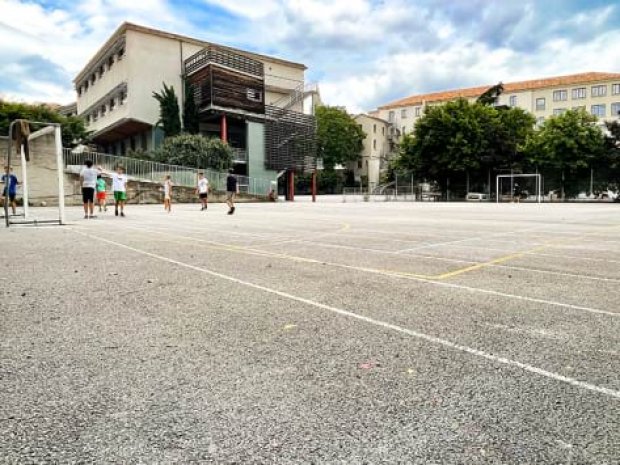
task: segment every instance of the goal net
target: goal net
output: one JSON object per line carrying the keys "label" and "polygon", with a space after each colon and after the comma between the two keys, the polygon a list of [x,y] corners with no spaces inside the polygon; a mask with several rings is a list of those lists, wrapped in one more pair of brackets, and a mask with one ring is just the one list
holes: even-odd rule
{"label": "goal net", "polygon": [[506,174],[504,175],[498,175],[496,181],[496,202],[535,202],[540,203],[542,200],[542,178],[540,174]]}
{"label": "goal net", "polygon": [[[17,225],[65,224],[65,193],[64,166],[60,125],[55,123],[16,120],[10,123],[6,145],[3,149],[2,178],[3,182],[0,186],[0,192],[3,205],[1,215],[6,226]],[[58,208],[43,208],[52,206]]]}

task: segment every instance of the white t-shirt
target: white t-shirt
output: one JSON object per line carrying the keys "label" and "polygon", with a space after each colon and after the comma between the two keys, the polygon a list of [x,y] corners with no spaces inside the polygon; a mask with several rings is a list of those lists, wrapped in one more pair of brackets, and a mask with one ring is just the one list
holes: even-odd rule
{"label": "white t-shirt", "polygon": [[83,168],[80,174],[83,180],[82,187],[87,188],[95,188],[97,181],[98,170],[94,168]]}
{"label": "white t-shirt", "polygon": [[203,178],[198,180],[198,190],[200,194],[203,194],[208,193],[208,185],[209,183],[207,179],[205,178]]}
{"label": "white t-shirt", "polygon": [[113,185],[113,191],[116,192],[126,192],[127,176],[123,174],[114,173],[112,177]]}
{"label": "white t-shirt", "polygon": [[173,184],[171,180],[166,180],[164,183],[164,193],[165,197],[170,197],[171,191],[172,186]]}

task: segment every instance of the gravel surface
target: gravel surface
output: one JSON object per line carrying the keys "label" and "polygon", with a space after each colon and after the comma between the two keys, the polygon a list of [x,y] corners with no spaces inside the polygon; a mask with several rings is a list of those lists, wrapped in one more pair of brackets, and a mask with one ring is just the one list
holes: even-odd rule
{"label": "gravel surface", "polygon": [[229,217],[223,205],[211,205],[206,213],[191,205],[176,205],[171,215],[154,206],[128,207],[126,219],[105,215],[83,221],[79,209],[69,209],[70,226],[0,230],[0,251],[8,270],[0,278],[0,463],[255,464],[620,464],[620,211],[617,205],[539,205],[344,203],[322,200],[318,203],[243,204]]}

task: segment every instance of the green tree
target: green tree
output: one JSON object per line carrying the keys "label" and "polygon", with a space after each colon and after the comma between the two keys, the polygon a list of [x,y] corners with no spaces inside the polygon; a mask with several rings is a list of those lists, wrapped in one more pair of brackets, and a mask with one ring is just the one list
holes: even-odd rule
{"label": "green tree", "polygon": [[209,139],[201,135],[182,134],[177,136],[166,138],[160,147],[155,151],[155,158],[160,162],[178,165],[188,166],[198,168],[209,168],[219,170],[225,170],[232,166],[233,158],[233,154],[231,149],[227,144],[216,138]]}
{"label": "green tree", "polygon": [[[63,146],[70,148],[88,140],[89,133],[86,129],[83,120],[78,117],[66,117],[58,113],[53,109],[46,105],[34,105],[23,103],[11,102],[5,101],[0,99],[0,135],[8,136],[8,130],[10,123],[16,119],[24,119],[34,121],[57,123],[61,123],[62,138]],[[31,129],[37,129],[36,126]]]}
{"label": "green tree", "polygon": [[165,134],[165,137],[173,137],[179,135],[181,132],[181,124],[178,100],[173,86],[168,87],[164,82],[163,85],[163,90],[158,93],[153,91],[153,97],[160,103],[160,118],[156,124],[161,127]]}
{"label": "green tree", "polygon": [[602,129],[596,124],[597,118],[582,110],[571,110],[560,115],[549,118],[542,125],[528,140],[526,148],[527,157],[534,166],[541,168],[549,168],[557,170],[561,173],[561,193],[562,199],[566,199],[566,174],[575,174],[578,170],[589,167],[605,153],[605,140]]}
{"label": "green tree", "polygon": [[323,163],[326,170],[333,170],[335,165],[349,162],[356,161],[360,158],[363,147],[363,141],[366,135],[354,119],[345,111],[339,108],[326,106],[320,106],[316,108],[318,153],[323,159]]}
{"label": "green tree", "polygon": [[185,89],[185,97],[183,113],[183,131],[190,134],[199,134],[199,115],[194,96],[194,86],[188,83],[187,82]]}
{"label": "green tree", "polygon": [[491,87],[478,97],[477,102],[483,105],[492,106],[497,104],[499,96],[504,92],[504,87],[501,82],[496,85]]}

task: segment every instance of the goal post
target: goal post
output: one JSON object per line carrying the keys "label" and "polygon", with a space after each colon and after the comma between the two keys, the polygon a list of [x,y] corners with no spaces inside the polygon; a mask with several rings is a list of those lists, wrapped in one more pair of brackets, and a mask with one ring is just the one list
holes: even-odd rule
{"label": "goal post", "polygon": [[[12,152],[16,151],[19,155],[21,170],[21,177],[23,212],[23,220],[15,220],[10,214],[8,190],[10,179],[2,187],[2,194],[6,194],[4,201],[4,216],[6,228],[12,224],[19,225],[56,224],[62,225],[66,223],[65,216],[64,159],[63,159],[61,127],[59,123],[43,122],[24,120],[14,120],[9,125],[9,135],[5,165],[11,168]],[[32,142],[41,137],[52,134],[54,139],[53,152],[53,157],[55,161],[58,193],[58,214],[57,219],[36,219],[32,217],[29,207],[31,196],[31,181],[28,175],[28,162],[25,151],[26,143],[31,150],[33,146]],[[41,128],[33,132],[21,129],[22,124],[27,130],[32,126]],[[34,157],[38,156],[34,153],[30,153]]]}
{"label": "goal post", "polygon": [[540,173],[534,174],[505,174],[496,176],[496,203],[506,200],[510,201],[533,200],[537,203],[542,203],[542,177]]}

